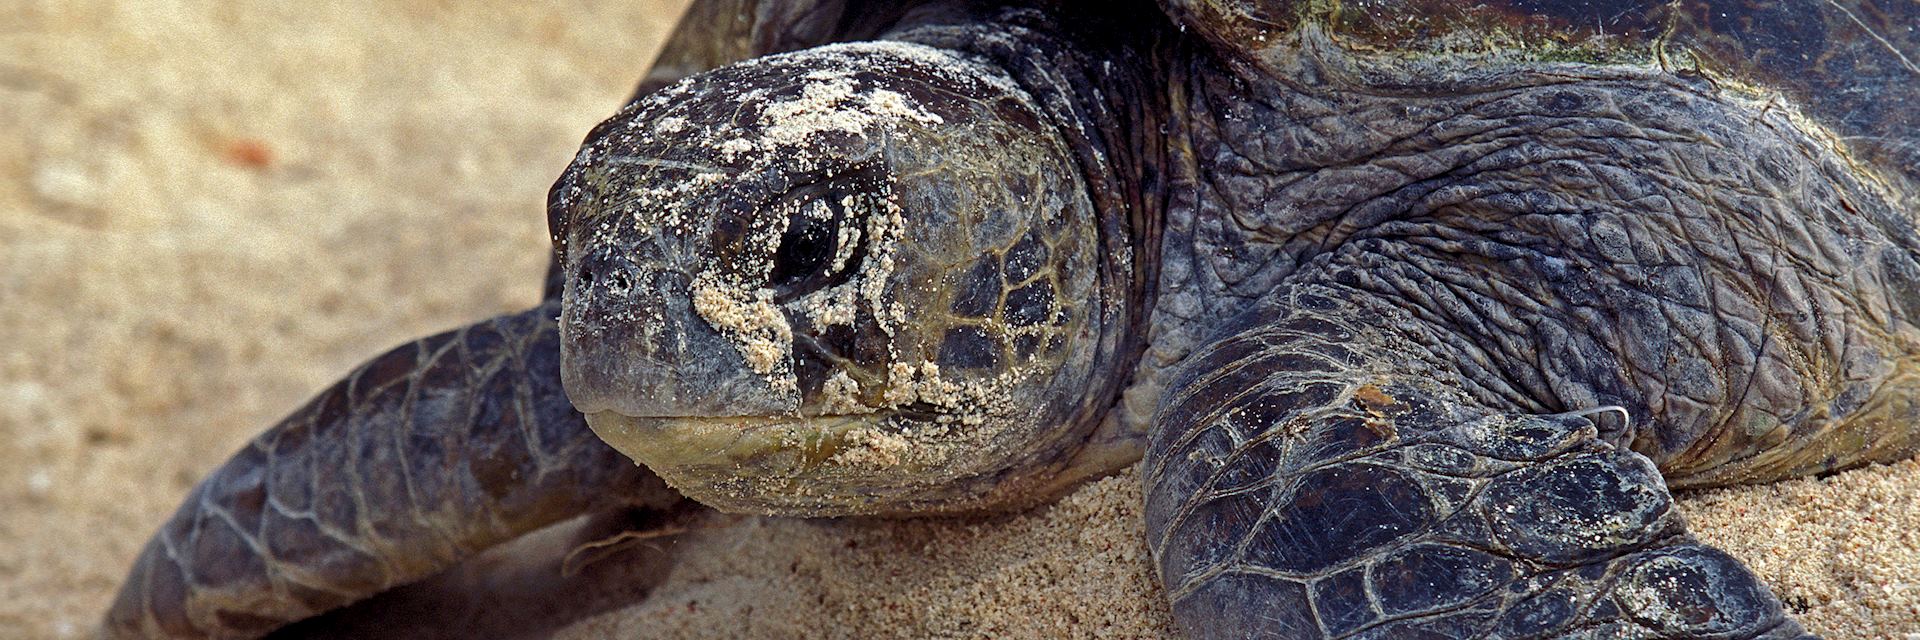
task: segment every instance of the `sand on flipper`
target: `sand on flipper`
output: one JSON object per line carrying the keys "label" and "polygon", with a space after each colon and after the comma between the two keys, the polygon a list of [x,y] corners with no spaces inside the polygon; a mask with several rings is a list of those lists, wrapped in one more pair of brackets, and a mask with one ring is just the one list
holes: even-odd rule
{"label": "sand on flipper", "polygon": [[[15,3],[0,16],[0,228],[0,522],[0,629],[31,639],[87,636],[139,548],[197,479],[252,436],[360,362],[405,339],[532,304],[545,263],[544,193],[590,126],[612,113],[640,76],[682,3],[670,0],[567,4],[565,10],[498,0],[444,5],[381,0],[281,7],[204,1]],[[1056,505],[989,519],[819,522],[703,515],[687,534],[654,540],[607,563],[666,573],[649,597],[579,623],[562,636],[767,637],[1155,637],[1166,633],[1167,618],[1144,554],[1136,479],[1128,473],[1085,486]],[[1809,480],[1696,494],[1681,501],[1698,534],[1752,564],[1813,629],[1833,638],[1888,638],[1920,628],[1920,463],[1910,462]]]}

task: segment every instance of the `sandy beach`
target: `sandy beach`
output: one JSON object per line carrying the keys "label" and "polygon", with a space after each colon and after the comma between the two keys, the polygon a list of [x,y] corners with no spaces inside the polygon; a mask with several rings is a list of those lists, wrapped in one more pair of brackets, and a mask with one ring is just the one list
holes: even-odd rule
{"label": "sandy beach", "polygon": [[[537,297],[546,248],[545,191],[591,125],[612,112],[644,71],[682,2],[573,3],[553,8],[494,0],[449,4],[368,0],[281,7],[204,2],[21,2],[0,9],[0,341],[0,628],[7,637],[86,638],[140,546],[198,478],[251,436],[355,365],[398,341],[531,305]],[[589,582],[565,583],[562,637],[1167,637],[1167,615],[1145,557],[1136,480],[1130,472],[1082,488],[1055,506],[987,519],[811,522],[696,513],[664,535],[591,566]],[[1812,630],[1832,638],[1902,638],[1920,626],[1920,461],[1820,478],[1686,495],[1681,504],[1698,536],[1749,562]],[[532,560],[491,580],[534,591],[552,567]],[[391,629],[413,638],[457,633],[437,629]],[[569,549],[563,536],[526,549]],[[536,624],[515,633],[546,636],[553,629]]]}

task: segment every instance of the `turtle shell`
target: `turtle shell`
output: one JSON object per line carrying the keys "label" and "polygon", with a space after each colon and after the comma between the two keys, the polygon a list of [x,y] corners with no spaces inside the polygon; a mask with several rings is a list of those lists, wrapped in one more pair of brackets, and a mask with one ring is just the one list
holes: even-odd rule
{"label": "turtle shell", "polygon": [[1401,59],[1428,58],[1473,62],[1488,60],[1656,65],[1678,74],[1696,76],[1765,103],[1767,108],[1792,108],[1832,134],[1855,161],[1889,184],[1908,210],[1920,209],[1920,3],[1913,0],[1829,0],[1803,3],[1754,0],[1485,0],[1469,3],[1446,0],[1360,0],[1313,2],[1278,0],[1163,0],[1163,6],[1185,31],[1198,32],[1229,57],[1268,59],[1299,47],[1297,35],[1310,28],[1345,49]]}
{"label": "turtle shell", "polygon": [[835,42],[872,39],[916,3],[851,0],[702,0],[692,3],[679,20],[644,81],[635,93],[637,97],[690,75],[751,58],[797,50]]}

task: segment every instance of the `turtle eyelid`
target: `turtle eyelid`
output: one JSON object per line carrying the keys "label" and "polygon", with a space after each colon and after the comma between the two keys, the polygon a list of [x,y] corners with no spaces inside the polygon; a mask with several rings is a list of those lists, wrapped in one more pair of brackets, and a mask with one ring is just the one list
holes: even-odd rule
{"label": "turtle eyelid", "polygon": [[[788,222],[774,253],[769,282],[779,300],[789,300],[850,281],[867,252],[862,233],[841,233],[846,224],[858,226],[862,223],[846,206],[847,197],[839,190],[822,186],[818,188],[803,188],[792,193],[783,207],[788,209]],[[838,247],[842,240],[853,243],[852,247]],[[847,253],[845,260],[837,263],[835,257]]]}

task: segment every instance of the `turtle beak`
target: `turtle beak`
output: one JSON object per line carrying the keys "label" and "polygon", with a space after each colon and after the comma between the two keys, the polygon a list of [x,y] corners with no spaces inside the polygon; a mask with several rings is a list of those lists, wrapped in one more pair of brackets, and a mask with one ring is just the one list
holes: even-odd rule
{"label": "turtle beak", "polygon": [[579,259],[564,289],[561,321],[563,386],[576,408],[586,414],[610,411],[632,417],[682,417],[768,415],[790,412],[798,403],[793,394],[776,391],[764,376],[755,374],[727,340],[693,312],[687,276],[678,270],[642,267],[629,257],[637,253],[603,247]]}

